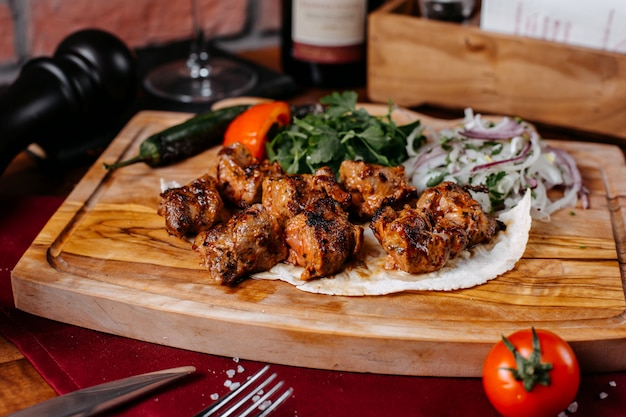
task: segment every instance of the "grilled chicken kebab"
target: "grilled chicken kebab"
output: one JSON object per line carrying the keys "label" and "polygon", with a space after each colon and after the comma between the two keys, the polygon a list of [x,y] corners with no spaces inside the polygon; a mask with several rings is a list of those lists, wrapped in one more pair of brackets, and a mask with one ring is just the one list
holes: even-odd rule
{"label": "grilled chicken kebab", "polygon": [[180,238],[189,235],[194,235],[208,229],[223,220],[224,206],[222,198],[218,190],[217,180],[211,176],[207,174],[182,187],[170,188],[161,194],[161,200],[156,213],[165,218],[166,228],[169,234]]}
{"label": "grilled chicken kebab", "polygon": [[443,267],[449,259],[453,258],[465,249],[480,243],[487,242],[505,226],[483,211],[481,206],[466,189],[452,182],[444,182],[436,186],[426,189],[413,207],[407,206],[398,211],[389,206],[383,206],[375,214],[370,224],[375,236],[389,255],[387,268],[397,268],[410,273],[422,273],[435,271]]}
{"label": "grilled chicken kebab", "polygon": [[287,249],[282,229],[275,218],[260,204],[257,203],[233,215],[226,223],[222,223],[196,236],[192,248],[200,254],[202,261],[212,279],[216,282],[227,285],[235,285],[242,279],[253,273],[270,269],[277,263],[287,259]]}
{"label": "grilled chicken kebab", "polygon": [[[226,285],[235,285],[255,272],[271,269],[276,263],[285,262],[303,267],[302,280],[331,276],[345,268],[350,259],[358,259],[363,243],[363,222],[370,221],[370,228],[389,256],[387,267],[400,269],[410,273],[430,272],[441,268],[449,260],[468,247],[488,241],[501,229],[495,219],[483,211],[480,205],[465,188],[452,183],[443,183],[426,191],[420,196],[407,181],[403,167],[385,167],[360,161],[343,161],[338,176],[329,168],[321,168],[313,174],[286,174],[278,164],[256,160],[243,145],[237,143],[220,150],[215,173],[205,175],[187,185],[162,192],[158,214],[164,217],[168,233],[181,238],[193,238],[192,248],[200,254],[201,261],[214,281]],[[239,211],[230,216],[229,205]]]}

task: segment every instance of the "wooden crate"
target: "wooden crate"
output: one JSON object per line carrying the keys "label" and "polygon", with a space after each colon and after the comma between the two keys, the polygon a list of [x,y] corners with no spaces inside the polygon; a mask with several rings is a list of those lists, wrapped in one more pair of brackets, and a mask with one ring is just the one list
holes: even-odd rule
{"label": "wooden crate", "polygon": [[414,14],[414,0],[394,0],[372,13],[369,18],[368,51],[368,98],[376,102],[386,102],[390,99],[399,105],[411,107],[429,105],[459,109],[471,107],[480,112],[519,116],[534,122],[575,129],[622,139],[626,138],[626,55],[527,38],[486,32],[474,25],[463,25],[423,19]]}

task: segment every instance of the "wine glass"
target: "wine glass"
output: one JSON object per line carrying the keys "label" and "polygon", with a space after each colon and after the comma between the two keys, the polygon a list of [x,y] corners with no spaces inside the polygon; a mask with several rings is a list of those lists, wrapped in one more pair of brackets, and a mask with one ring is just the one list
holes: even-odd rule
{"label": "wine glass", "polygon": [[159,97],[186,103],[200,103],[214,101],[226,97],[235,96],[245,92],[256,84],[258,77],[257,73],[244,64],[229,58],[213,56],[210,52],[209,42],[200,23],[199,0],[191,0],[193,37],[188,58],[166,63],[149,72],[144,81],[145,88],[153,94]]}

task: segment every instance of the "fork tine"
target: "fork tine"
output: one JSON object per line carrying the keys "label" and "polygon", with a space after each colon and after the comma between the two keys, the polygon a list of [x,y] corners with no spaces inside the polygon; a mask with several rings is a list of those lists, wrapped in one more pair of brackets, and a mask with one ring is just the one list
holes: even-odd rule
{"label": "fork tine", "polygon": [[[284,385],[283,381],[278,382],[273,388],[266,392],[263,396],[258,399],[250,406],[237,417],[246,417],[252,412],[259,407],[269,398]],[[254,390],[252,394],[259,392],[261,388]],[[272,380],[276,375],[277,374],[272,374]],[[235,409],[238,407],[232,407]]]}
{"label": "fork tine", "polygon": [[[277,374],[273,374],[242,398],[236,403],[230,407],[228,411],[221,415],[221,417],[228,417],[235,412],[249,400],[259,392],[263,389],[276,378]],[[253,401],[255,402],[247,409],[238,416],[240,417],[245,417],[261,404],[257,401]]]}
{"label": "fork tine", "polygon": [[280,397],[271,403],[272,404],[259,414],[255,417],[266,417],[291,396],[293,392],[293,388],[290,388],[284,392]]}
{"label": "fork tine", "polygon": [[[240,399],[234,404],[230,405],[229,402],[239,396],[262,376],[268,371],[270,365],[266,365],[238,388],[232,391],[218,400],[207,408],[198,413],[195,417],[207,417],[212,416],[227,405],[229,405],[219,417],[227,417],[240,410],[240,408],[253,397],[257,395],[277,377],[276,373],[272,374]],[[245,417],[257,410],[262,410],[255,417],[267,416],[294,393],[292,387],[287,390],[275,400],[265,409],[260,408],[264,402],[271,398],[276,392],[282,388],[284,382],[280,381],[258,399],[255,399],[253,403],[246,409],[237,415],[237,417]]]}
{"label": "fork tine", "polygon": [[194,416],[195,417],[208,417],[213,415],[223,407],[230,400],[238,395],[246,389],[263,375],[269,369],[269,365],[267,365],[260,370],[238,388],[232,391],[228,394],[224,396],[219,399],[214,403]]}

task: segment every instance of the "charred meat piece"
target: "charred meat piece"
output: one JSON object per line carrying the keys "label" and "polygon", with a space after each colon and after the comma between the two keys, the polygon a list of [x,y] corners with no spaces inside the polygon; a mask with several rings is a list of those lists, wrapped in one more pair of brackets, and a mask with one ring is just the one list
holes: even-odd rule
{"label": "charred meat piece", "polygon": [[188,235],[194,235],[202,231],[207,230],[222,219],[224,208],[223,202],[217,188],[217,182],[215,178],[207,174],[183,186],[169,189],[161,193],[161,199],[157,211],[159,215],[165,218],[166,228],[169,234],[181,238]]}
{"label": "charred meat piece", "polygon": [[352,202],[358,216],[362,219],[371,219],[377,209],[385,205],[391,205],[398,209],[407,202],[418,197],[417,190],[408,183],[403,166],[389,167],[358,161],[347,160],[341,163],[339,173],[340,181],[346,190],[352,193]]}
{"label": "charred meat piece", "polygon": [[389,267],[397,268],[410,273],[422,273],[435,271],[443,267],[448,260],[455,257],[464,250],[477,244],[488,242],[500,228],[499,222],[483,211],[481,206],[466,189],[453,183],[446,182],[425,190],[420,197],[414,209],[406,205],[401,211],[395,211],[391,206],[385,206],[378,210],[370,223],[370,227],[390,258]]}
{"label": "charred meat piece", "polygon": [[350,207],[351,195],[343,190],[337,182],[334,173],[328,168],[321,168],[314,174],[300,174],[266,177],[263,182],[262,189],[262,205],[283,225],[290,218],[302,212],[306,207],[323,198],[330,197],[339,203],[342,208]]}
{"label": "charred meat piece", "polygon": [[286,241],[289,251],[287,262],[304,267],[305,271],[301,275],[301,280],[309,280],[334,274],[342,270],[347,260],[360,251],[363,241],[363,231],[362,227],[354,225],[349,221],[347,213],[343,211],[334,199],[326,197],[307,207],[302,212],[287,220],[284,231]]}
{"label": "charred meat piece", "polygon": [[310,188],[325,195],[330,197],[339,204],[342,210],[348,210],[352,203],[352,196],[350,192],[345,191],[341,184],[337,182],[337,177],[333,170],[329,167],[321,167],[315,171],[314,175],[305,175],[305,178],[308,180]]}
{"label": "charred meat piece", "polygon": [[499,225],[495,218],[484,212],[479,202],[475,200],[467,190],[463,187],[451,182],[444,182],[436,186],[426,189],[421,195],[416,205],[418,209],[423,209],[428,211],[439,226],[444,229],[460,228],[467,233],[467,246],[470,247],[480,243],[488,242],[503,225]]}
{"label": "charred meat piece", "polygon": [[240,143],[235,143],[221,149],[218,154],[217,175],[217,179],[220,184],[219,189],[223,199],[229,202],[239,208],[244,208],[261,201],[262,182],[264,177],[270,175],[282,175],[284,172],[278,163],[271,163],[267,160],[260,161],[252,155],[248,148]]}
{"label": "charred meat piece", "polygon": [[279,177],[268,177],[263,180],[262,187],[262,204],[268,211],[275,218],[282,224],[288,219],[301,212],[310,199],[311,192],[307,190],[307,181],[300,175],[286,175]]}
{"label": "charred meat piece", "polygon": [[388,262],[386,266],[389,269],[399,269],[409,273],[423,273],[435,271],[443,267],[450,258],[452,246],[450,242],[450,235],[434,229],[429,214],[423,211],[407,207],[398,212],[389,206],[384,206],[376,212],[370,224],[375,236],[389,256]]}
{"label": "charred meat piece", "polygon": [[255,204],[232,216],[226,224],[220,224],[210,230],[198,234],[192,247],[200,254],[202,264],[208,271],[210,276],[215,282],[226,285],[234,286],[253,273],[270,269],[277,263],[284,260],[287,256],[287,249],[282,229],[277,222],[265,209],[261,204]]}

